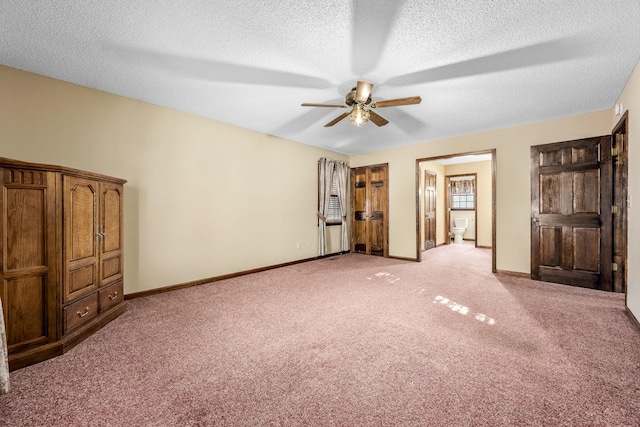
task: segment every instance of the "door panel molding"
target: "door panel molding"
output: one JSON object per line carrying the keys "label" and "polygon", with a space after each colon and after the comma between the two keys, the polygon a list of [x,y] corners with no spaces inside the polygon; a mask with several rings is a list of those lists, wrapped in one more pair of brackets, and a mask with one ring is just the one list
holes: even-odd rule
{"label": "door panel molding", "polygon": [[612,222],[611,214],[612,192],[612,174],[611,135],[535,146],[531,146],[531,279],[539,280],[610,291],[612,290]]}

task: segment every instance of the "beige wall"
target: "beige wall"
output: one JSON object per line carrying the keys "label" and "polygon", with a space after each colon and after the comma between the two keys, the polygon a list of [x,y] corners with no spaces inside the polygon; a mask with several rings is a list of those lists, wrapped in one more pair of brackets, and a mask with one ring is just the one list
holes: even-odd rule
{"label": "beige wall", "polygon": [[350,163],[352,167],[381,163],[389,163],[389,231],[390,256],[415,257],[415,191],[415,161],[418,159],[492,149],[496,149],[497,172],[496,206],[496,263],[499,270],[530,273],[530,146],[606,134],[611,133],[611,118],[609,109],[564,118],[517,126],[436,141],[427,142],[393,149],[351,156]]}
{"label": "beige wall", "polygon": [[[476,195],[477,201],[476,205],[477,211],[477,246],[492,247],[492,201],[491,160],[487,161],[468,163],[449,165],[445,167],[445,174],[449,175],[476,174],[477,178],[476,185]],[[465,238],[475,239],[472,228],[476,225],[470,221],[467,228],[469,233],[465,232]],[[473,216],[466,215],[470,218]]]}
{"label": "beige wall", "polygon": [[[347,162],[346,156],[125,98],[0,66],[0,156],[19,160],[62,165],[128,179],[125,189],[125,292],[129,293],[317,256],[317,160],[324,156]],[[339,251],[339,227],[330,227],[331,251]]]}
{"label": "beige wall", "polygon": [[[629,139],[628,187],[629,195],[632,204],[628,210],[628,260],[627,305],[636,318],[640,321],[640,266],[639,262],[640,256],[640,215],[636,215],[640,205],[640,158],[640,65],[637,65],[633,73],[616,103],[622,103],[625,110],[628,110]],[[614,116],[612,109],[610,126],[612,129],[621,117]]]}
{"label": "beige wall", "polygon": [[[389,162],[389,208],[390,256],[416,257],[415,214],[415,159],[491,149],[497,150],[497,269],[528,273],[530,260],[530,172],[529,146],[610,133],[618,118],[609,110],[490,131],[349,157],[236,127],[0,66],[0,156],[22,160],[63,165],[129,179],[125,192],[126,293],[133,292],[315,256],[317,243],[316,208],[316,159],[325,156],[351,163],[351,167]],[[634,149],[640,142],[640,72],[637,67],[618,101],[630,110],[629,188],[632,199],[640,204],[640,172],[633,166],[640,163],[640,150]],[[629,211],[629,283],[628,306],[640,318],[640,268],[632,264],[639,256],[640,225],[635,221],[632,207]],[[330,226],[331,252],[338,251],[339,228]],[[289,206],[289,213],[278,206]]]}

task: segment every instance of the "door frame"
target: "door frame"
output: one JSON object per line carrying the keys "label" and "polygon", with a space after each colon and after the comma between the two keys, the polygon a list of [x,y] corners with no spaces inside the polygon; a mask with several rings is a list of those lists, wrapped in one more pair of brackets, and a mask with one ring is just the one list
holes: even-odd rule
{"label": "door frame", "polygon": [[420,195],[421,191],[420,180],[420,163],[424,162],[463,156],[470,155],[491,154],[491,177],[492,199],[491,209],[492,213],[492,272],[497,274],[496,261],[496,197],[497,199],[496,190],[497,162],[496,157],[496,149],[482,150],[428,157],[416,159],[415,166],[415,183],[416,205],[416,262],[422,261],[422,252],[420,249]]}

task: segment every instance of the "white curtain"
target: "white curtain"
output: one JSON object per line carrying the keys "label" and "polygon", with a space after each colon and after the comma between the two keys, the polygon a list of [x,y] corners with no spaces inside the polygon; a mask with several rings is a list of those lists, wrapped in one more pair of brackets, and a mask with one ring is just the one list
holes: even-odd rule
{"label": "white curtain", "polygon": [[340,205],[342,219],[341,230],[341,251],[347,251],[350,249],[349,240],[349,235],[347,215],[349,200],[348,194],[350,169],[348,165],[342,162],[337,161],[335,162],[336,174],[338,181],[338,197]]}
{"label": "white curtain", "polygon": [[323,256],[327,254],[326,222],[331,194],[332,179],[335,161],[325,158],[321,158],[318,162],[319,206],[317,215],[319,220],[318,227],[318,255]]}
{"label": "white curtain", "polygon": [[4,319],[2,306],[2,302],[0,299],[0,395],[8,393],[9,389],[9,373],[8,360],[7,345],[6,340]]}

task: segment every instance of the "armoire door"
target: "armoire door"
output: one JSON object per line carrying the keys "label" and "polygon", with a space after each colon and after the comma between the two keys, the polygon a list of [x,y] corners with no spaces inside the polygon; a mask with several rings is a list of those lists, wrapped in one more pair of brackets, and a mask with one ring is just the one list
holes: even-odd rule
{"label": "armoire door", "polygon": [[36,347],[50,346],[59,339],[60,332],[57,325],[57,315],[59,308],[57,287],[56,250],[56,175],[52,172],[6,168],[0,168],[3,182],[0,203],[2,238],[0,242],[0,297],[5,317],[6,333],[10,363],[14,361],[12,355]]}
{"label": "armoire door", "polygon": [[123,187],[121,184],[106,182],[100,182],[100,194],[99,201],[100,205],[98,238],[100,267],[99,268],[99,286],[103,286],[122,279],[123,274]]}
{"label": "armoire door", "polygon": [[604,290],[612,291],[612,175],[611,136],[605,136],[531,147],[532,170],[531,263],[531,275],[533,279]]}
{"label": "armoire door", "polygon": [[351,247],[352,252],[388,257],[388,222],[387,218],[388,206],[387,164],[376,165],[361,167],[351,169],[351,191],[352,197],[351,204],[353,216]]}
{"label": "armoire door", "polygon": [[66,175],[62,178],[64,183],[63,201],[64,233],[64,263],[65,267],[64,282],[64,303],[69,302],[97,290],[99,284],[98,267],[98,240],[100,231],[98,222],[99,214],[98,198],[100,189],[98,181]]}

